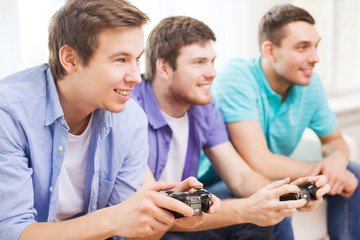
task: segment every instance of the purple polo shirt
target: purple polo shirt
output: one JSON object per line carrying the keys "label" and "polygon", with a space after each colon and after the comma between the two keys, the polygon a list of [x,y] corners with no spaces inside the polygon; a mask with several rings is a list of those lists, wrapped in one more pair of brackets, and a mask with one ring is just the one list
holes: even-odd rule
{"label": "purple polo shirt", "polygon": [[[194,105],[187,111],[189,122],[189,138],[185,163],[182,176],[182,179],[192,176],[197,177],[201,153],[202,149],[212,147],[225,142],[229,140],[222,115],[213,102],[206,105]],[[172,130],[165,120],[162,114],[156,99],[150,82],[143,80],[141,84],[135,85],[135,89],[131,93],[132,98],[136,100],[143,109],[147,115],[149,123],[148,128],[149,153],[148,164],[156,180],[160,178],[162,172],[166,164],[172,135]]]}

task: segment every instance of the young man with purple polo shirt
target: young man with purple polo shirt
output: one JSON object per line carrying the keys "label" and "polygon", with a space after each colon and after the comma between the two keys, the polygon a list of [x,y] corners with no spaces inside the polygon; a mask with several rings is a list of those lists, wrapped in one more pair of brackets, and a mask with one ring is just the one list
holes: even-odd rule
{"label": "young man with purple polo shirt", "polygon": [[[318,193],[319,201],[313,201],[307,204],[305,200],[300,200],[288,202],[280,202],[278,197],[288,192],[296,192],[300,190],[286,178],[274,183],[251,169],[239,156],[229,141],[223,119],[219,111],[211,100],[210,89],[211,84],[216,74],[214,66],[215,54],[211,42],[216,40],[214,34],[210,28],[203,23],[193,18],[179,16],[166,18],[159,23],[149,35],[146,47],[146,69],[143,82],[135,87],[131,94],[144,110],[148,117],[148,138],[150,151],[148,161],[149,169],[146,181],[162,180],[178,182],[190,176],[197,176],[201,152],[203,149],[224,181],[239,198],[222,201],[221,210],[213,214],[205,215],[204,223],[194,228],[194,232],[188,233],[166,233],[163,239],[270,239],[272,234],[272,227],[259,227],[272,225],[279,222],[285,217],[293,215],[297,208],[309,210],[318,206],[322,200],[322,196],[330,189],[324,177],[310,178],[320,189]],[[175,225],[169,230],[174,231],[188,231],[188,229],[181,228]],[[296,185],[304,183],[309,177],[297,180]]]}

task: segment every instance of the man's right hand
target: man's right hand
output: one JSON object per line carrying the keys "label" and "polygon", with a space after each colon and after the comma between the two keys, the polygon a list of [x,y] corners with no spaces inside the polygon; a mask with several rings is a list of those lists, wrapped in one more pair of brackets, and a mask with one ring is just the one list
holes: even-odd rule
{"label": "man's right hand", "polygon": [[191,207],[177,200],[160,193],[158,192],[169,190],[175,187],[177,183],[157,182],[155,183],[147,184],[141,188],[129,198],[125,201],[115,206],[107,208],[111,215],[110,222],[114,227],[114,235],[129,237],[144,237],[160,233],[161,232],[165,232],[174,224],[174,216],[167,210],[171,210],[182,214],[185,216],[192,216],[194,213]]}
{"label": "man's right hand", "polygon": [[295,193],[299,191],[299,188],[295,185],[289,184],[290,180],[289,178],[285,178],[285,179],[277,181],[267,185],[249,197],[246,202],[249,203],[245,207],[246,211],[247,221],[248,222],[256,224],[260,226],[267,226],[276,224],[281,221],[286,217],[290,217],[295,213],[297,208],[301,208],[307,203],[305,199],[301,199],[292,201],[280,201],[279,198],[283,195],[289,193]]}

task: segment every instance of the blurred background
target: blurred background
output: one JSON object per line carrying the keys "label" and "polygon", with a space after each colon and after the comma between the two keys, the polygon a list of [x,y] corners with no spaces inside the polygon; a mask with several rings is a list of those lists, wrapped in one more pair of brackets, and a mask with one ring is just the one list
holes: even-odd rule
{"label": "blurred background", "polygon": [[[322,39],[319,46],[319,53],[320,61],[314,70],[321,75],[329,101],[330,106],[336,113],[343,133],[353,136],[357,141],[360,148],[360,70],[360,4],[360,0],[130,0],[130,2],[149,15],[151,23],[145,26],[145,36],[162,18],[173,15],[182,15],[194,17],[204,22],[212,28],[217,37],[217,42],[213,45],[218,56],[216,60],[216,69],[222,66],[228,58],[249,56],[253,57],[259,54],[257,42],[257,26],[262,15],[271,7],[277,4],[290,3],[308,10],[316,20],[316,27]],[[63,5],[64,0],[0,0],[0,53],[0,78],[22,69],[46,62],[48,57],[47,42],[47,30],[50,19],[54,12]],[[145,64],[141,64],[142,70]]]}

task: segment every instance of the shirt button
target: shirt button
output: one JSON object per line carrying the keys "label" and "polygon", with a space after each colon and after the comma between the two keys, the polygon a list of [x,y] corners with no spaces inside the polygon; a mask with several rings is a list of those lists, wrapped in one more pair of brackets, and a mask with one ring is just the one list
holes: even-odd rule
{"label": "shirt button", "polygon": [[59,146],[58,149],[59,151],[63,151],[63,146]]}
{"label": "shirt button", "polygon": [[50,193],[51,192],[53,191],[53,187],[51,186],[49,189]]}
{"label": "shirt button", "polygon": [[55,124],[57,124],[57,122],[59,121],[55,120]]}
{"label": "shirt button", "polygon": [[62,118],[61,122],[64,126],[65,124],[65,122]]}

